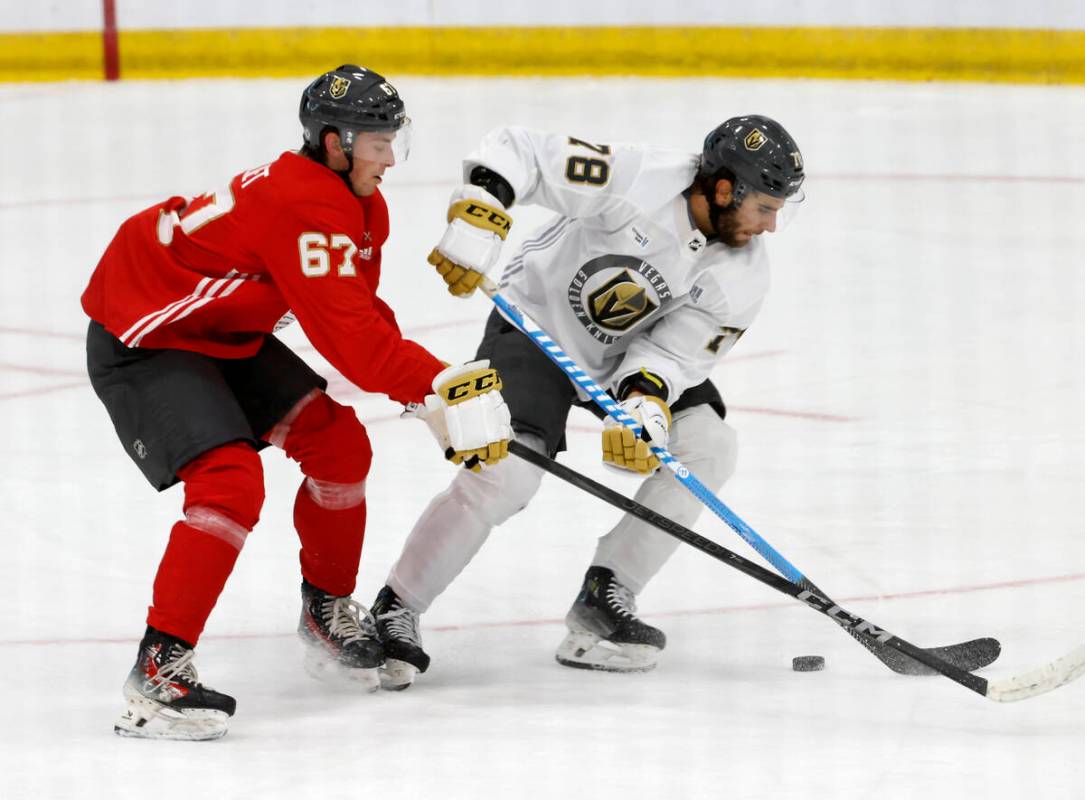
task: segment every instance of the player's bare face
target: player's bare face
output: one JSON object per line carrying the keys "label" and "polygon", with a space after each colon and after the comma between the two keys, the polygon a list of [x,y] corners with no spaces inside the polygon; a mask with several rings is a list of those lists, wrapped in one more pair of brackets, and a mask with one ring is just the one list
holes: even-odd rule
{"label": "player's bare face", "polygon": [[719,214],[715,222],[717,234],[724,244],[731,247],[745,247],[755,236],[776,230],[778,213],[785,206],[785,201],[756,191],[751,191],[737,208],[729,208]]}
{"label": "player's bare face", "polygon": [[373,194],[382,181],[385,171],[396,164],[393,145],[396,136],[395,132],[364,132],[356,135],[353,150],[353,165],[350,175],[351,188],[359,196],[368,196]]}

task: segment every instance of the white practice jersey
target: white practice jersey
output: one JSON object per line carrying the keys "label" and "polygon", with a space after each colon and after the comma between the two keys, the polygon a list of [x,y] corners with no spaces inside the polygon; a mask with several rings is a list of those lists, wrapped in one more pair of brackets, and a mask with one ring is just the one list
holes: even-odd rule
{"label": "white practice jersey", "polygon": [[685,390],[706,380],[716,360],[728,351],[758,313],[769,284],[768,262],[762,242],[756,237],[743,248],[730,248],[701,234],[692,219],[685,191],[694,181],[699,155],[642,145],[601,145],[538,131],[508,126],[490,132],[465,162],[465,180],[477,164],[503,175],[514,190],[517,203],[542,205],[559,215],[528,239],[507,265],[500,282],[504,294],[537,321],[598,384],[613,389],[627,376],[644,368],[665,380],[671,403]]}

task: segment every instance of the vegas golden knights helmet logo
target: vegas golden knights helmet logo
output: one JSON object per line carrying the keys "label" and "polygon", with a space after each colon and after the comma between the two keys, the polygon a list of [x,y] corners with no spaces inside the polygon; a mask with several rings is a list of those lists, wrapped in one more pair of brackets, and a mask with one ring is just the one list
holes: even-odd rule
{"label": "vegas golden knights helmet logo", "polygon": [[349,88],[351,81],[347,79],[336,75],[333,79],[329,87],[329,93],[332,98],[336,99],[340,99],[345,96]]}
{"label": "vegas golden knights helmet logo", "polygon": [[760,129],[755,128],[744,138],[744,143],[747,150],[752,151],[756,151],[762,147],[767,141],[767,139]]}
{"label": "vegas golden knights helmet logo", "polygon": [[655,311],[658,305],[649,299],[646,289],[636,282],[627,269],[590,294],[588,301],[592,318],[595,323],[605,328],[621,331],[628,329],[641,319]]}

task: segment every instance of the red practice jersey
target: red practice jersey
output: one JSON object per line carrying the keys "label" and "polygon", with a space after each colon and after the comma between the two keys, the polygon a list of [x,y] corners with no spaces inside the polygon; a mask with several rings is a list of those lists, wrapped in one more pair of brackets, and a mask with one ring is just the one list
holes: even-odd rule
{"label": "red practice jersey", "polygon": [[381,249],[389,230],[387,206],[379,190],[369,197],[356,197],[336,173],[296,153],[287,152],[271,163],[240,174],[223,187],[195,198],[173,197],[126,220],[103,255],[81,299],[86,313],[129,347],[183,349],[221,358],[252,357],[282,318],[291,311],[315,347],[341,373],[366,392],[383,393],[400,402],[419,402],[431,391],[430,382],[444,365],[418,344],[403,338],[390,308],[376,296],[381,264]]}

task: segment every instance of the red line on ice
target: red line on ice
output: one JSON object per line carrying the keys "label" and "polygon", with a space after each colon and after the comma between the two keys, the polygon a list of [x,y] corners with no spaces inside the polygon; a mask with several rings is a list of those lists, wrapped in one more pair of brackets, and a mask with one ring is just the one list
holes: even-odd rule
{"label": "red line on ice", "polygon": [[70,383],[56,384],[49,386],[12,392],[0,393],[0,401],[28,397],[34,397],[50,393],[76,388],[81,388],[89,386],[89,380],[85,379],[80,381]]}
{"label": "red line on ice", "polygon": [[[905,600],[922,597],[953,595],[1073,582],[1085,579],[1085,572],[1060,575],[953,587],[876,595],[861,595],[842,598],[840,603]],[[789,600],[770,603],[753,604],[641,614],[646,618],[656,618],[724,614],[797,607],[797,603]],[[513,620],[427,627],[431,632],[452,632],[504,628],[564,625],[564,618],[544,619]],[[0,647],[105,644],[133,644],[139,641],[137,637],[87,637],[89,638],[54,639],[0,640]],[[247,633],[204,636],[202,640],[245,640],[291,638],[296,635],[293,631],[273,633]]]}
{"label": "red line on ice", "polygon": [[7,370],[17,372],[24,372],[33,374],[54,376],[73,377],[78,377],[86,374],[82,371],[67,369],[61,369],[5,363],[0,363],[0,370]]}

